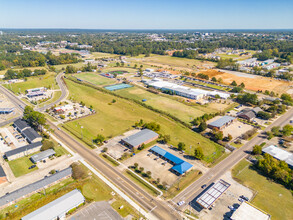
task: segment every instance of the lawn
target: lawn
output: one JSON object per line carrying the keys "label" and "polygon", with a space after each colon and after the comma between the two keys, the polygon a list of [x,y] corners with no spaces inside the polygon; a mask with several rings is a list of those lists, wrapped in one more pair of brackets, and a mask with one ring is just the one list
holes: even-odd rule
{"label": "lawn", "polygon": [[97,73],[91,72],[85,72],[87,73],[74,74],[73,76],[80,79],[87,81],[96,85],[106,85],[115,84],[116,82],[116,80],[112,79],[102,76]]}
{"label": "lawn", "polygon": [[208,61],[202,61],[194,59],[183,58],[175,57],[164,55],[154,55],[156,56],[145,57],[141,59],[142,62],[148,64],[154,64],[152,65],[159,64],[168,65],[174,67],[186,67],[190,68],[193,66],[198,66],[204,64],[208,64],[212,66],[216,65],[212,62]]}
{"label": "lawn", "polygon": [[[133,102],[122,99],[109,94],[104,93],[92,88],[67,80],[66,80],[70,93],[70,98],[78,102],[83,101],[88,106],[92,105],[96,112],[96,114],[66,123],[64,127],[80,138],[82,132],[83,140],[91,145],[92,140],[97,134],[101,134],[107,138],[112,138],[125,132],[132,129],[134,124],[141,119],[147,122],[156,122],[160,124],[162,134],[167,134],[171,136],[170,144],[176,145],[180,142],[184,142],[187,146],[186,153],[193,154],[194,150],[198,145],[202,146],[205,155],[208,156],[213,155],[213,160],[222,154],[223,148],[213,142],[194,132],[182,125],[160,114],[143,107]],[[111,103],[115,99],[116,103]],[[212,162],[211,158],[208,162]],[[192,146],[190,151],[189,146]]]}
{"label": "lawn", "polygon": [[59,88],[55,80],[55,73],[51,72],[47,73],[48,74],[32,77],[28,77],[26,81],[18,83],[14,83],[7,85],[9,84],[4,84],[5,87],[11,90],[15,93],[19,93],[20,92],[24,94],[25,92],[25,90],[34,88],[43,87],[49,87],[55,89],[59,89]]}
{"label": "lawn", "polygon": [[[46,194],[42,193],[37,193],[27,198],[21,200],[12,205],[0,210],[0,219],[18,219],[43,206],[54,200],[75,189],[79,189],[82,193],[88,202],[96,201],[100,201],[114,199],[115,203],[112,203],[112,207],[118,212],[124,216],[131,215],[137,216],[137,214],[128,203],[123,200],[120,196],[116,195],[115,196],[111,195],[112,189],[110,188],[102,181],[95,175],[90,175],[85,179],[76,181],[70,177],[46,189],[45,190]],[[118,210],[121,205],[125,206],[122,210]],[[117,203],[119,205],[117,208]]]}
{"label": "lawn", "polygon": [[60,92],[62,91],[54,91],[53,97],[47,101],[46,102],[42,102],[42,103],[38,105],[38,107],[42,107],[49,104],[54,102],[58,100],[60,97],[62,93]]}
{"label": "lawn", "polygon": [[81,62],[77,63],[65,64],[56,65],[52,66],[57,70],[59,70],[59,71],[63,69],[65,70],[65,69],[68,65],[72,66],[76,68],[80,68],[86,65],[85,63]]}
{"label": "lawn", "polygon": [[119,57],[119,55],[107,53],[97,52],[92,52],[91,55],[91,57],[96,58],[104,58],[115,57]]}
{"label": "lawn", "polygon": [[254,189],[257,193],[253,200],[251,202],[252,204],[268,213],[272,216],[272,220],[276,220],[280,219],[285,220],[289,220],[293,219],[293,197],[291,192],[287,189],[281,185],[269,180],[265,177],[261,175],[250,166],[250,163],[245,160],[243,160],[235,166],[232,171],[233,178],[242,184],[250,188]]}
{"label": "lawn", "polygon": [[143,99],[147,99],[144,103],[162,111],[169,113],[173,115],[183,121],[188,123],[190,122],[195,118],[201,116],[206,113],[211,113],[216,112],[215,110],[201,106],[197,105],[198,106],[189,106],[182,103],[173,99],[171,99],[167,97],[159,95],[149,92],[148,91],[138,87],[133,87],[116,91],[114,92],[124,97],[136,100],[142,102]]}
{"label": "lawn", "polygon": [[21,158],[15,159],[17,160],[8,161],[8,163],[15,177],[18,177],[26,174],[36,170],[39,168],[37,167],[36,167],[32,169],[28,169],[29,167],[33,165],[33,164],[30,159],[30,157],[34,154],[30,154],[32,155],[25,156]]}
{"label": "lawn", "polygon": [[107,67],[102,70],[104,72],[121,71],[126,71],[130,73],[133,73],[138,72],[138,69],[136,69],[132,67]]}

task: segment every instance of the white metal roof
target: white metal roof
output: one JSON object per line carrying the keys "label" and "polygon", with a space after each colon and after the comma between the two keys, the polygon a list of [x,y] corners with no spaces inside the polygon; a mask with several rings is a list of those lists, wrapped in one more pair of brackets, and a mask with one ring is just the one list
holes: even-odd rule
{"label": "white metal roof", "polygon": [[207,208],[215,202],[230,186],[230,184],[221,179],[219,181],[210,188],[195,201],[200,204],[202,207]]}
{"label": "white metal roof", "polygon": [[293,154],[288,152],[273,145],[271,145],[269,146],[264,148],[261,150],[265,153],[268,153],[269,154],[275,158],[279,160],[283,160],[285,161],[290,158]]}
{"label": "white metal roof", "polygon": [[76,189],[72,191],[53,201],[44,206],[29,214],[23,217],[22,220],[50,220],[55,219],[60,216],[61,217],[63,216],[64,212],[66,212],[73,208],[77,207],[77,206],[85,201],[85,199],[81,192]]}

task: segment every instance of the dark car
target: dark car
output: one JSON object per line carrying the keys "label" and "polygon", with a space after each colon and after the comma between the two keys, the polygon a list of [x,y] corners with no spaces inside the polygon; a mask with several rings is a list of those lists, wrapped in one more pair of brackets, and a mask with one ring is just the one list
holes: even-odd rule
{"label": "dark car", "polygon": [[241,195],[240,198],[246,201],[249,201],[249,198],[244,196],[245,195]]}
{"label": "dark car", "polygon": [[36,165],[33,165],[28,168],[28,169],[32,169],[36,167]]}
{"label": "dark car", "polygon": [[205,184],[201,186],[202,189],[206,188],[207,185]]}

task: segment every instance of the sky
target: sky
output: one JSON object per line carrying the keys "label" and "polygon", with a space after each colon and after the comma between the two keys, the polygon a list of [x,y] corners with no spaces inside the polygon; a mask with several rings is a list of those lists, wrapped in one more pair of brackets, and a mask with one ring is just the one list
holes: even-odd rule
{"label": "sky", "polygon": [[77,28],[82,29],[293,29],[293,0],[175,0],[84,0],[0,0],[0,28],[64,28],[73,29]]}

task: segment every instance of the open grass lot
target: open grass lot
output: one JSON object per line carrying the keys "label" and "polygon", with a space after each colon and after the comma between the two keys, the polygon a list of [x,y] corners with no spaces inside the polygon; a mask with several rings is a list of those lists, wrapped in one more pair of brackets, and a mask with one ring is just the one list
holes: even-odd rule
{"label": "open grass lot", "polygon": [[[86,179],[80,180],[75,180],[70,177],[46,189],[45,188],[46,194],[42,193],[37,193],[27,198],[23,199],[12,205],[0,210],[0,219],[18,219],[43,206],[54,200],[75,189],[79,189],[82,193],[88,202],[94,201],[98,201],[114,199],[116,201],[110,205],[118,212],[124,217],[130,214],[134,216],[134,217],[138,217],[138,215],[127,202],[117,195],[113,196],[111,194],[112,190],[104,182],[94,175],[89,175]],[[119,208],[122,204],[125,207],[119,211]]]}
{"label": "open grass lot", "polygon": [[50,87],[54,89],[59,89],[58,85],[56,84],[55,77],[55,73],[51,72],[47,73],[48,74],[32,77],[28,77],[26,81],[18,83],[14,83],[7,85],[9,84],[4,84],[5,87],[11,90],[15,93],[20,93],[18,92],[25,93],[25,90],[34,88],[43,87]]}
{"label": "open grass lot", "polygon": [[92,52],[91,55],[92,58],[102,58],[117,57],[118,59],[119,55],[107,53],[97,52]]}
{"label": "open grass lot", "polygon": [[[204,153],[207,156],[213,155],[212,157],[208,157],[210,162],[219,157],[222,153],[223,148],[211,141],[194,132],[180,124],[172,120],[130,101],[124,100],[109,94],[103,93],[95,89],[67,80],[66,80],[68,88],[70,92],[70,97],[79,102],[82,100],[87,106],[92,105],[97,113],[93,115],[66,123],[65,128],[69,130],[78,137],[81,138],[81,131],[84,140],[91,145],[92,140],[97,134],[101,134],[108,138],[110,138],[121,134],[128,130],[133,129],[132,126],[141,119],[147,122],[156,122],[160,124],[162,134],[169,134],[171,137],[171,144],[176,145],[181,141],[185,143],[188,146],[192,146],[191,149],[187,147],[186,153],[193,154],[194,148],[198,146],[198,144],[203,147]],[[114,98],[117,103],[110,104]]]}
{"label": "open grass lot", "polygon": [[58,100],[62,93],[60,92],[62,91],[54,91],[53,97],[49,100],[38,105],[38,107],[42,107],[49,104],[54,102]]}
{"label": "open grass lot", "polygon": [[153,107],[171,114],[175,116],[181,120],[187,122],[187,123],[191,121],[195,118],[207,113],[217,112],[216,111],[212,109],[197,105],[198,106],[189,106],[182,103],[173,99],[168,98],[164,96],[158,95],[147,91],[141,88],[137,87],[132,87],[130,88],[115,91],[115,94],[116,93],[124,97],[133,99],[138,101],[142,101],[144,99],[148,100],[144,102],[144,103]]}
{"label": "open grass lot", "polygon": [[272,216],[272,220],[293,220],[293,196],[291,192],[281,185],[273,182],[269,180],[250,167],[250,163],[245,160],[243,160],[233,168],[232,172],[233,178],[242,184],[257,191],[257,193],[251,203],[257,207],[267,212]]}
{"label": "open grass lot", "polygon": [[84,62],[80,62],[78,63],[66,64],[54,65],[54,67],[55,69],[60,71],[60,69],[61,71],[63,67],[64,69],[65,71],[65,68],[69,65],[74,66],[72,67],[80,68],[86,65],[87,64],[82,63]]}
{"label": "open grass lot", "polygon": [[148,57],[138,58],[134,59],[134,60],[150,65],[166,65],[172,67],[181,67],[190,68],[194,66],[204,67],[203,66],[203,65],[208,66],[215,66],[215,63],[208,61],[202,61],[194,59],[183,58],[175,57],[164,55],[155,55]]}
{"label": "open grass lot", "polygon": [[126,71],[130,73],[133,73],[138,72],[138,69],[136,69],[132,67],[107,67],[103,69],[102,72],[106,72],[119,71]]}
{"label": "open grass lot", "polygon": [[74,74],[73,76],[83,80],[85,80],[96,85],[108,85],[113,84],[117,81],[116,80],[112,79],[102,76],[97,73],[91,72],[85,72],[87,73]]}
{"label": "open grass lot", "polygon": [[30,159],[30,158],[33,154],[20,158],[16,159],[17,160],[8,161],[8,163],[15,177],[18,177],[34,171],[38,169],[38,167],[36,167],[32,169],[28,169],[29,167],[33,165],[33,164]]}

